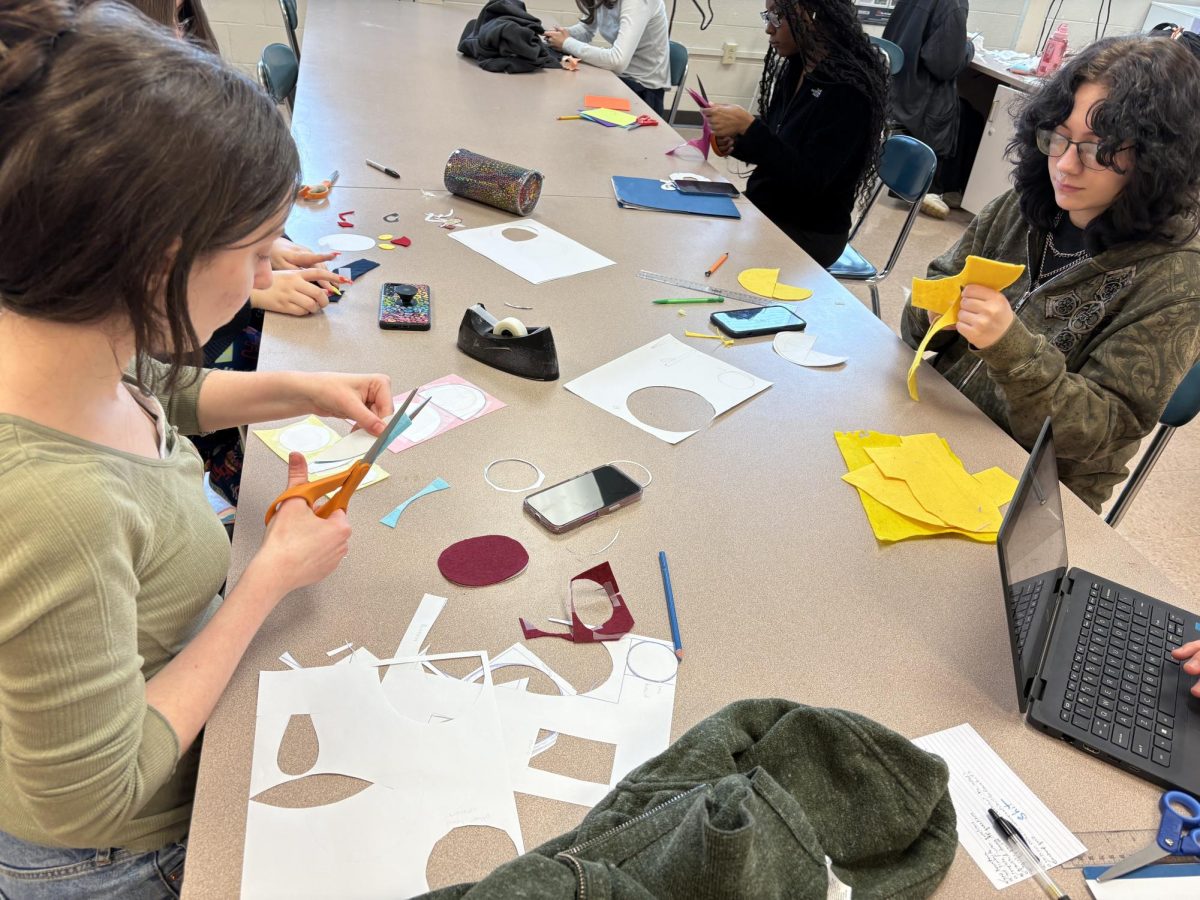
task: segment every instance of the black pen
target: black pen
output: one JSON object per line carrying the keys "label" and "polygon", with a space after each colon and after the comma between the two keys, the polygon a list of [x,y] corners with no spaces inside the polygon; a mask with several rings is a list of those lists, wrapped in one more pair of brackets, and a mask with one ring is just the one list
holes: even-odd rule
{"label": "black pen", "polygon": [[1069,895],[1062,891],[1049,876],[1021,833],[1012,822],[1001,816],[994,809],[988,808],[988,814],[997,830],[1010,848],[1030,872],[1037,883],[1052,900],[1070,900]]}
{"label": "black pen", "polygon": [[365,164],[385,174],[398,179],[401,177],[399,173],[393,169],[369,159],[367,159]]}

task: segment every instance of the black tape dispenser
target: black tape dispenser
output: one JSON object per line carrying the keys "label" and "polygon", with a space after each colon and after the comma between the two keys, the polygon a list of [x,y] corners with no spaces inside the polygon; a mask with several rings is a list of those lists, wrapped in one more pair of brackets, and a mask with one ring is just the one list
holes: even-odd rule
{"label": "black tape dispenser", "polygon": [[496,319],[481,303],[466,310],[458,331],[457,348],[470,357],[505,372],[534,380],[553,381],[559,378],[559,367],[552,333],[549,327],[528,328],[517,318]]}

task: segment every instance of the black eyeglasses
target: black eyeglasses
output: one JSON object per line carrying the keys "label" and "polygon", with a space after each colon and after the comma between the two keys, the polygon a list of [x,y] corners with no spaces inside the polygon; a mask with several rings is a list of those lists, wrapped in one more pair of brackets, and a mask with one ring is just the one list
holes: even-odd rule
{"label": "black eyeglasses", "polygon": [[[1098,160],[1099,143],[1094,141],[1074,141],[1052,129],[1041,128],[1036,131],[1036,143],[1039,151],[1048,156],[1057,158],[1065,155],[1071,144],[1075,146],[1081,163],[1084,167],[1095,170],[1103,170],[1110,167],[1103,164]],[[1116,152],[1131,149],[1133,145],[1121,148]]]}

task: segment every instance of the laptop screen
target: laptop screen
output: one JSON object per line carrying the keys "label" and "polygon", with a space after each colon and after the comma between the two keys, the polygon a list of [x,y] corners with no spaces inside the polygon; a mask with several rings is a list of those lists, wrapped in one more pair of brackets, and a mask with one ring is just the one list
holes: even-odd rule
{"label": "laptop screen", "polygon": [[1047,638],[1060,582],[1068,567],[1065,530],[1050,419],[1047,418],[1007,510],[997,540],[1000,566],[1020,711],[1025,711]]}

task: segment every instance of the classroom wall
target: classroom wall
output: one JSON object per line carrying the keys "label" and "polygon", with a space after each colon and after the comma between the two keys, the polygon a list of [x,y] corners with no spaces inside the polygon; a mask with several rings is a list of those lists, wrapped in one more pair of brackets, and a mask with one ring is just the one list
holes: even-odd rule
{"label": "classroom wall", "polygon": [[[699,30],[700,15],[692,0],[677,0],[672,38],[688,46],[690,58],[689,83],[694,85],[697,77],[702,80],[712,100],[749,106],[757,85],[768,42],[759,16],[764,0],[712,0],[715,21],[704,31]],[[982,32],[985,47],[1035,52],[1043,19],[1051,5],[1055,6],[1054,28],[1060,20],[1068,23],[1073,47],[1091,41],[1108,0],[1060,0],[970,0],[968,30]],[[261,51],[268,43],[286,42],[278,0],[203,0],[225,57],[252,75]],[[1150,6],[1150,0],[1113,0],[1106,34],[1111,35],[1140,30]],[[529,9],[546,23],[573,24],[579,16],[574,0],[525,0]],[[471,12],[480,8],[484,0],[416,0],[455,6]],[[725,42],[737,43],[735,63],[721,64],[722,48]],[[298,0],[301,40],[307,0]],[[685,95],[679,109],[694,110],[694,103]],[[868,32],[882,34],[882,27],[868,27]],[[869,0],[879,5],[889,0]],[[665,0],[669,14],[671,0]]]}

